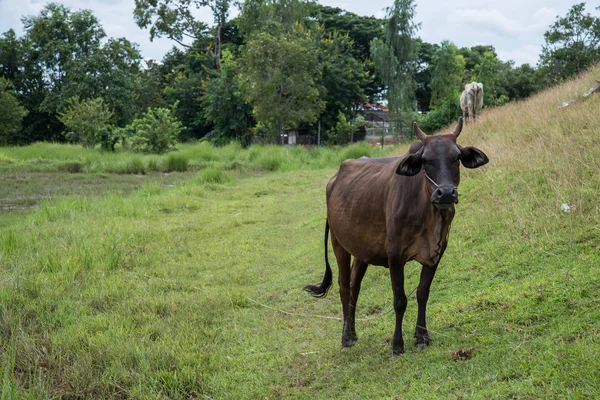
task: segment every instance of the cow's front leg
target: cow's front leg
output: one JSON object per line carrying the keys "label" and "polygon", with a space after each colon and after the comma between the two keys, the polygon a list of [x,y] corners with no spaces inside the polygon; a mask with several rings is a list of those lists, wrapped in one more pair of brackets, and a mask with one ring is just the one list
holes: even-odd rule
{"label": "cow's front leg", "polygon": [[417,321],[415,332],[416,343],[419,348],[423,350],[431,343],[431,338],[429,337],[426,325],[426,309],[430,291],[430,287],[437,269],[437,265],[433,266],[423,266],[421,271],[420,282],[417,291],[418,312]]}
{"label": "cow's front leg", "polygon": [[398,355],[404,353],[404,344],[402,330],[402,324],[403,318],[407,305],[407,298],[404,287],[404,268],[405,262],[399,257],[389,257],[389,266],[394,300],[394,306],[396,321],[394,335],[392,341],[392,356]]}

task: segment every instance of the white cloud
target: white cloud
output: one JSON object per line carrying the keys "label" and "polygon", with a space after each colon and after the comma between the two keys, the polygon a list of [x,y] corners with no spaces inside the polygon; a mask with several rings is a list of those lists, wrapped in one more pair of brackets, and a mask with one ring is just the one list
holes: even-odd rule
{"label": "white cloud", "polygon": [[514,49],[502,50],[497,50],[498,58],[505,61],[512,60],[518,60],[518,65],[527,63],[533,67],[537,64],[541,50],[541,46],[531,45],[524,45]]}
{"label": "white cloud", "polygon": [[454,12],[448,16],[448,23],[452,24],[459,28],[468,29],[475,32],[483,30],[502,36],[509,36],[513,37],[518,35],[523,32],[523,27],[515,21],[506,17],[503,13],[496,9],[488,10],[462,9]]}

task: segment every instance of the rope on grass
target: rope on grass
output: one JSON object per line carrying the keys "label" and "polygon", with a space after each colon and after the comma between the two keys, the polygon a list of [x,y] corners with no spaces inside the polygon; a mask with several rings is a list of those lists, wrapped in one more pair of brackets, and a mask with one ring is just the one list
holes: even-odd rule
{"label": "rope on grass", "polygon": [[[294,313],[272,307],[261,303],[251,298],[246,297],[246,301],[247,300],[268,309],[282,313],[288,315],[299,317],[313,318],[330,319],[334,320],[343,321],[343,318],[337,317],[328,316],[320,315],[314,315],[302,313]],[[361,321],[376,320],[393,311],[393,307],[386,311],[374,317],[370,317],[356,318],[357,321]],[[413,293],[418,289],[416,287],[407,297],[411,297]]]}

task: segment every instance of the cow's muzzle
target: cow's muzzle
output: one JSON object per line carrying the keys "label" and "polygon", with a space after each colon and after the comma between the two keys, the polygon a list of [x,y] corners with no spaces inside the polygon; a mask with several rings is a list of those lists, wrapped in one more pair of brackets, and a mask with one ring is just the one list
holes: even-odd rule
{"label": "cow's muzzle", "polygon": [[450,208],[453,204],[458,203],[458,192],[456,187],[450,186],[438,186],[433,192],[431,198],[431,202],[438,208]]}

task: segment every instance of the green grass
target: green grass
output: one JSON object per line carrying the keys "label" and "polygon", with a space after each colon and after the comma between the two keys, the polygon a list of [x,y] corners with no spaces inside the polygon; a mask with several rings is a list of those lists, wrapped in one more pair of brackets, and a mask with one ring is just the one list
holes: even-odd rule
{"label": "green grass", "polygon": [[[300,290],[303,285],[320,281],[323,272],[322,243],[324,212],[324,186],[334,169],[246,177],[231,185],[212,186],[192,180],[170,188],[150,183],[127,195],[108,195],[47,200],[38,208],[1,230],[0,249],[3,278],[0,293],[2,343],[12,340],[18,354],[15,367],[22,391],[28,381],[46,378],[51,396],[93,398],[382,398],[463,397],[468,398],[547,397],[592,398],[600,393],[596,377],[600,348],[597,237],[575,213],[558,218],[548,234],[534,234],[538,223],[526,229],[506,229],[502,221],[511,221],[511,208],[490,219],[479,206],[482,188],[493,176],[490,172],[465,174],[459,208],[448,250],[434,282],[428,320],[435,343],[423,353],[410,344],[404,356],[391,360],[389,342],[393,329],[389,276],[384,268],[372,267],[365,278],[358,315],[373,319],[358,322],[359,343],[351,350],[340,350],[341,322],[303,315],[340,317],[341,311],[335,291],[325,300],[315,300]],[[416,317],[416,303],[412,295],[406,317],[407,341]],[[407,289],[416,287],[419,271],[415,263],[407,265]],[[452,361],[451,352],[474,347],[472,360]],[[515,186],[521,181],[507,178],[502,191]],[[41,384],[35,398],[44,397]]]}
{"label": "green grass", "polygon": [[[315,299],[300,290],[304,285],[320,282],[324,269],[322,242],[325,214],[325,186],[343,157],[375,151],[367,147],[340,149],[257,147],[244,150],[235,145],[215,149],[206,144],[184,146],[177,153],[189,161],[189,171],[164,174],[149,166],[161,168],[164,157],[139,156],[148,173],[139,176],[107,173],[101,166],[129,160],[132,156],[90,153],[83,172],[36,170],[21,155],[4,149],[0,153],[14,161],[1,165],[3,198],[34,197],[36,208],[0,213],[0,350],[5,398],[212,399],[319,399],[600,398],[600,214],[598,204],[600,146],[595,138],[600,97],[556,113],[556,103],[589,85],[593,72],[577,81],[529,100],[529,111],[516,117],[517,104],[485,112],[480,123],[466,128],[458,142],[479,147],[490,156],[490,164],[478,170],[462,170],[461,196],[448,247],[433,283],[428,312],[428,327],[435,343],[422,352],[411,342],[417,311],[413,292],[404,318],[406,355],[390,358],[394,319],[389,273],[381,267],[370,267],[364,279],[357,313],[359,342],[351,349],[341,351],[341,308],[335,287],[326,299]],[[418,283],[420,265],[411,262],[406,268],[406,289],[410,294]],[[56,146],[57,162],[76,161],[80,148]],[[472,348],[472,358],[454,361],[453,353]],[[572,206],[571,212],[560,211],[562,202]]]}
{"label": "green grass", "polygon": [[363,155],[373,157],[389,154],[390,148],[384,150],[361,144],[355,144],[340,151],[334,148],[316,148],[310,149],[298,147],[263,146],[252,146],[247,150],[235,143],[220,147],[216,147],[206,142],[178,145],[178,150],[164,155],[143,155],[120,150],[111,154],[74,145],[39,143],[23,147],[10,147],[0,148],[0,173],[64,172],[77,173],[99,173],[142,174],[148,171],[198,171],[217,162],[229,169],[269,172],[303,169],[320,169],[326,167],[334,167],[345,158],[357,158]]}

